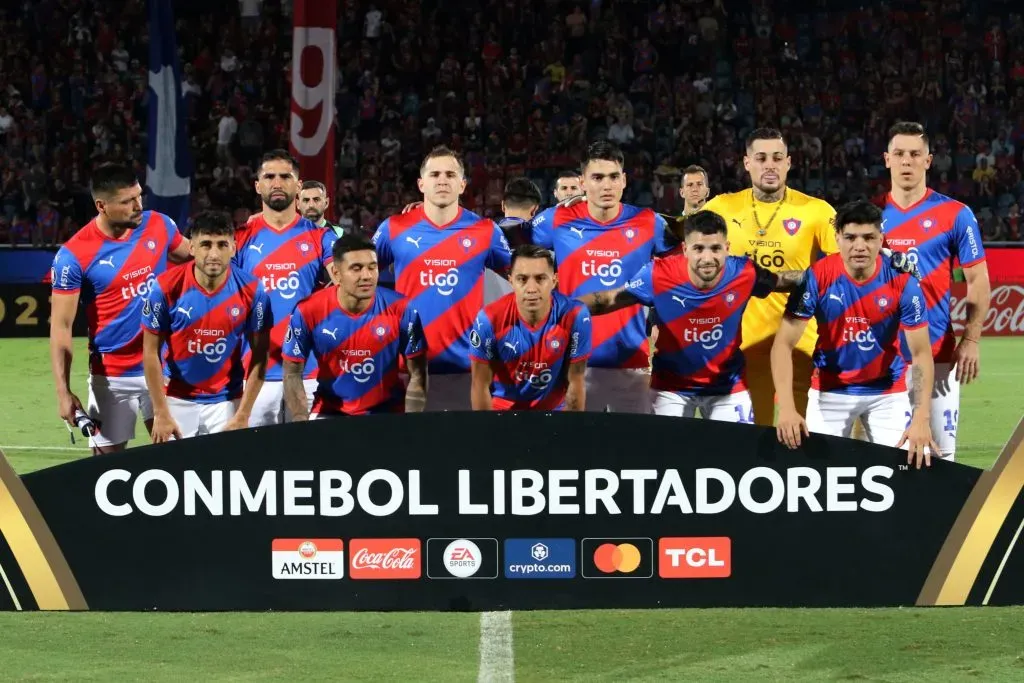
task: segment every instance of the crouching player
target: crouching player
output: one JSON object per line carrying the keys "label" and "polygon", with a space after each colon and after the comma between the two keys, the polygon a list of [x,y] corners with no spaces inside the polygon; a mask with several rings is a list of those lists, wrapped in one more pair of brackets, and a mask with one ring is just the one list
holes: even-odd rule
{"label": "crouching player", "polygon": [[[338,239],[333,246],[334,285],[320,290],[299,304],[292,315],[283,346],[285,403],[295,421],[320,418],[378,413],[422,412],[426,404],[427,377],[426,348],[421,322],[417,311],[409,306],[409,300],[391,290],[378,288],[378,262],[374,244],[362,237],[351,233]],[[319,366],[312,410],[307,412],[302,370],[310,353],[314,354]],[[407,388],[399,376],[399,355],[404,356],[409,377]]]}
{"label": "crouching player", "polygon": [[[898,271],[879,255],[882,247],[882,212],[868,201],[856,201],[838,210],[835,223],[839,252],[825,257],[812,266],[803,287],[790,295],[785,316],[772,349],[771,366],[779,403],[778,439],[791,448],[799,446],[802,436],[811,431],[849,438],[855,419],[862,418],[869,442],[908,448],[908,462],[930,465],[930,454],[939,452],[931,434],[930,413],[934,371],[925,302],[919,282],[912,275]],[[793,352],[810,318],[818,321],[819,334],[812,360],[813,366],[806,421],[797,412],[793,388]],[[907,395],[906,366],[900,352],[899,334],[901,325],[913,359],[914,406]]]}
{"label": "crouching player", "polygon": [[[259,279],[230,265],[235,249],[232,219],[220,212],[203,212],[196,217],[190,235],[190,251],[195,261],[178,266],[159,276],[143,300],[142,316],[144,373],[154,410],[152,436],[154,443],[245,427],[265,377],[269,345],[270,314],[269,299]],[[252,350],[248,368],[243,367],[242,339],[247,336]],[[163,347],[165,363],[160,362]]]}
{"label": "crouching player", "polygon": [[585,370],[591,350],[591,316],[582,304],[554,291],[558,284],[553,256],[543,247],[528,244],[517,247],[513,254],[510,279],[514,291],[485,307],[477,316],[470,332],[471,384],[471,402],[473,410],[555,410],[584,411],[586,398]]}

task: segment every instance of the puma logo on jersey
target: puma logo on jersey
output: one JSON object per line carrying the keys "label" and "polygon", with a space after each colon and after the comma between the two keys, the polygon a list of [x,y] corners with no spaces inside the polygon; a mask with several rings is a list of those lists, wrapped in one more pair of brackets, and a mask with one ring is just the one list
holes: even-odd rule
{"label": "puma logo on jersey", "polygon": [[583,229],[575,227],[569,227],[570,231],[576,234],[581,241],[584,237],[583,233]]}
{"label": "puma logo on jersey", "polygon": [[331,336],[332,340],[337,341],[336,336],[337,328],[333,328],[332,330],[327,330],[325,327],[320,330],[325,335]]}
{"label": "puma logo on jersey", "polygon": [[248,245],[248,248],[257,251],[262,257],[262,248],[263,250],[264,243],[260,242],[262,243],[256,244],[252,244]]}
{"label": "puma logo on jersey", "polygon": [[185,315],[191,322],[191,315],[193,307],[189,307],[187,310],[181,307],[177,307],[175,312],[179,312]]}
{"label": "puma logo on jersey", "polygon": [[422,236],[415,239],[406,235],[405,240],[414,245],[418,250],[420,247],[420,241],[422,240]]}
{"label": "puma logo on jersey", "polygon": [[515,344],[508,342],[504,342],[504,347],[506,347],[512,350],[512,352],[517,353],[518,351],[518,344],[521,343],[517,341]]}
{"label": "puma logo on jersey", "polygon": [[686,298],[683,298],[673,295],[672,294],[671,299],[674,301],[678,302],[681,306],[685,307],[686,305]]}
{"label": "puma logo on jersey", "polygon": [[844,303],[844,299],[845,293],[840,293],[839,295],[833,294],[829,294],[829,299],[831,300],[835,300],[841,303],[841,304]]}
{"label": "puma logo on jersey", "polygon": [[106,259],[102,259],[98,261],[98,265],[107,265],[112,268],[116,268],[112,256]]}

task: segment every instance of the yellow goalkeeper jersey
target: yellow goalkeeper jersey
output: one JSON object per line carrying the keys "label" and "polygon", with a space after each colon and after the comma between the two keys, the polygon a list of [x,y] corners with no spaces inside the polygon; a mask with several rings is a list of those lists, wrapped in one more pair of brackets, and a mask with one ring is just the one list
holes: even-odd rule
{"label": "yellow goalkeeper jersey", "polygon": [[[782,202],[770,204],[754,201],[752,189],[716,196],[703,207],[722,216],[727,223],[731,254],[749,256],[758,264],[773,271],[802,270],[809,268],[819,255],[838,252],[833,223],[836,211],[826,202],[787,187]],[[742,321],[743,349],[772,338],[777,333],[788,298],[788,293],[774,293],[763,299],[753,298],[748,305]],[[797,348],[809,355],[813,352],[817,336],[816,323],[812,318]]]}

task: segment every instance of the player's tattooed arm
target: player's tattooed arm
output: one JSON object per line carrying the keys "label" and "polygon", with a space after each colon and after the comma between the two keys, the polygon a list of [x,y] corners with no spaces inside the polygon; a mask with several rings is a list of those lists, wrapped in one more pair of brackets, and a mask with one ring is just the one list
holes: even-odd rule
{"label": "player's tattooed arm", "polygon": [[930,467],[931,454],[940,452],[932,437],[930,415],[934,376],[934,366],[928,329],[927,325],[905,331],[906,342],[912,357],[912,373],[911,380],[914,398],[913,413],[910,423],[896,447],[900,449],[906,442],[908,450],[907,462],[915,464],[918,469],[922,463]]}
{"label": "player's tattooed arm", "polygon": [[471,364],[471,406],[473,411],[488,411],[492,410],[491,384],[493,380],[493,371],[488,363],[473,361]]}
{"label": "player's tattooed arm", "polygon": [[797,289],[803,285],[806,279],[806,270],[798,270],[796,271],[786,271],[775,273],[776,279],[774,290],[782,292],[791,291]]}
{"label": "player's tattooed arm", "polygon": [[593,315],[600,315],[605,314],[640,303],[635,296],[624,287],[619,289],[599,291],[577,297],[578,300],[585,304]]}
{"label": "player's tattooed arm", "polygon": [[586,390],[585,374],[587,362],[584,360],[569,364],[568,375],[568,386],[565,401],[565,410],[572,412],[581,412],[585,410]]}
{"label": "player's tattooed arm", "polygon": [[307,421],[309,417],[306,394],[303,381],[304,363],[283,359],[283,389],[285,404],[291,415],[293,421]]}
{"label": "player's tattooed arm", "polygon": [[421,354],[412,358],[406,358],[406,364],[409,377],[409,381],[406,391],[405,409],[407,413],[423,412],[426,406],[428,381],[427,363],[426,354]]}

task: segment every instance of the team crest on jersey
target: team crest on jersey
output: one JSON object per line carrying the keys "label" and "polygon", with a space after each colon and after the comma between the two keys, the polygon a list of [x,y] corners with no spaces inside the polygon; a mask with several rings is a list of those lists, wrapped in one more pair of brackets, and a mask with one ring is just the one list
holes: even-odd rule
{"label": "team crest on jersey", "polygon": [[736,298],[736,294],[733,292],[728,292],[725,297],[726,304],[729,306],[732,306]]}
{"label": "team crest on jersey", "polygon": [[233,318],[237,318],[241,313],[240,307],[236,306],[232,306],[229,310],[229,315]]}
{"label": "team crest on jersey", "polygon": [[626,227],[621,230],[624,236],[628,242],[632,242],[637,235],[637,230],[631,227]]}
{"label": "team crest on jersey", "polygon": [[884,309],[888,306],[889,302],[888,298],[884,296],[876,297],[876,303],[880,309]]}
{"label": "team crest on jersey", "polygon": [[561,341],[558,339],[553,339],[549,341],[549,346],[552,350],[557,351],[561,345]]}
{"label": "team crest on jersey", "polygon": [[475,243],[474,239],[469,237],[465,237],[460,240],[460,244],[464,251],[469,252],[467,251],[471,250]]}
{"label": "team crest on jersey", "polygon": [[920,220],[920,225],[924,232],[928,232],[935,225],[935,221],[930,218],[925,218]]}
{"label": "team crest on jersey", "polygon": [[301,252],[305,254],[305,253],[309,252],[311,248],[310,244],[306,243],[307,242],[303,242],[299,244],[299,248]]}
{"label": "team crest on jersey", "polygon": [[374,334],[379,338],[384,338],[388,331],[387,327],[383,325],[379,325],[374,328]]}
{"label": "team crest on jersey", "polygon": [[803,223],[799,220],[794,218],[789,218],[783,220],[782,224],[787,233],[791,236],[793,236],[797,233]]}
{"label": "team crest on jersey", "polygon": [[145,242],[145,246],[150,252],[155,252],[157,245],[155,240],[150,239]]}

